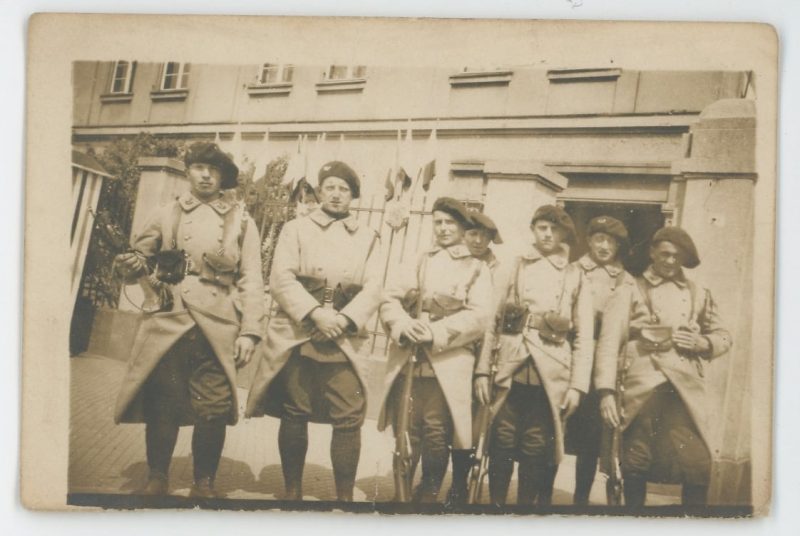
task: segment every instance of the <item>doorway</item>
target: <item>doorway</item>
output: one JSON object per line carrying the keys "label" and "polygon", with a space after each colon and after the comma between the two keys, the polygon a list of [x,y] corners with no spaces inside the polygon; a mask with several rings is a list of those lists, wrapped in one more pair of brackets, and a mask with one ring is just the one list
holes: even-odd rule
{"label": "doorway", "polygon": [[665,218],[661,211],[661,204],[641,204],[575,201],[566,201],[563,206],[575,223],[577,234],[577,243],[570,253],[571,261],[576,260],[586,253],[587,249],[586,233],[589,222],[592,218],[603,215],[610,216],[620,220],[627,228],[630,240],[631,248],[629,255],[622,259],[626,269],[635,276],[639,276],[649,265],[648,245],[650,240],[654,233],[664,225]]}

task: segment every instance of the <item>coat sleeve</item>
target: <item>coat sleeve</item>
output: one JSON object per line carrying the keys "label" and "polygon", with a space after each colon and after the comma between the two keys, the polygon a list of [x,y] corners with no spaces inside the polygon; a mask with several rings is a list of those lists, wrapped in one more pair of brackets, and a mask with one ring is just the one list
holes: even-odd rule
{"label": "coat sleeve", "polygon": [[270,277],[270,291],[273,297],[280,307],[295,323],[299,323],[314,309],[319,306],[318,300],[311,296],[297,279],[301,269],[301,254],[299,238],[298,219],[286,223],[280,234],[275,251],[272,270]]}
{"label": "coat sleeve", "polygon": [[399,268],[397,275],[391,278],[382,293],[380,305],[380,317],[388,335],[394,342],[399,343],[399,333],[397,329],[398,324],[411,320],[410,315],[404,309],[401,301],[410,290],[418,287],[416,275],[422,258],[416,264],[412,265],[407,264]]}
{"label": "coat sleeve", "polygon": [[698,321],[702,334],[709,340],[711,347],[710,358],[714,358],[719,356],[729,350],[732,345],[732,337],[730,333],[724,326],[718,311],[718,308],[709,290],[704,288],[704,297],[703,306],[698,317]]}
{"label": "coat sleeve", "polygon": [[449,349],[463,346],[480,338],[486,332],[492,316],[492,289],[491,274],[486,264],[479,261],[479,274],[468,291],[465,308],[451,315],[431,323],[430,327],[433,334],[432,349],[433,355]]}
{"label": "coat sleeve", "polygon": [[239,277],[236,283],[238,298],[242,316],[240,331],[240,335],[248,335],[258,338],[262,338],[262,327],[264,316],[264,289],[261,258],[259,233],[254,222],[250,217],[245,215],[246,221],[245,234],[242,244],[239,271]]}
{"label": "coat sleeve", "polygon": [[381,304],[382,280],[382,275],[380,259],[380,241],[378,235],[374,232],[365,263],[364,276],[362,282],[362,289],[340,312],[352,321],[358,331],[362,330]]}
{"label": "coat sleeve", "polygon": [[[493,348],[498,344],[498,339],[501,335],[498,330],[504,310],[504,306],[508,295],[510,287],[513,283],[512,279],[513,274],[508,273],[507,269],[501,268],[494,277],[493,293],[492,300],[492,310],[493,316],[490,323],[485,332],[480,354],[478,358],[475,370],[475,376],[483,375],[487,377],[490,373]],[[502,360],[502,354],[497,357]]]}
{"label": "coat sleeve", "polygon": [[593,378],[595,389],[600,390],[615,391],[620,353],[623,345],[627,339],[630,323],[634,285],[626,284],[619,287],[612,293],[604,310],[602,325],[595,353],[594,374]]}
{"label": "coat sleeve", "polygon": [[[130,242],[131,248],[148,258],[156,254],[162,248],[163,236],[162,229],[165,207],[158,207],[149,217],[145,223],[140,233],[132,238]],[[139,274],[130,274],[124,278],[124,284],[134,284]]]}
{"label": "coat sleeve", "polygon": [[575,327],[575,336],[572,351],[570,387],[585,393],[589,392],[594,354],[594,319],[593,300],[590,286],[584,276],[582,270],[577,269],[578,279],[578,290],[573,310],[573,323]]}

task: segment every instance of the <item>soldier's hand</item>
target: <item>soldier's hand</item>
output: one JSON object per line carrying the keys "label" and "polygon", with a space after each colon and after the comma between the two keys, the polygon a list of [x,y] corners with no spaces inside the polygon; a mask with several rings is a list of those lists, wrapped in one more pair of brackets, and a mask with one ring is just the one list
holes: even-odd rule
{"label": "soldier's hand", "polygon": [[237,368],[241,368],[249,363],[255,350],[255,341],[252,336],[242,335],[237,338],[234,345],[234,361]]}
{"label": "soldier's hand", "polygon": [[330,339],[334,339],[338,337],[343,333],[343,330],[339,323],[336,310],[319,307],[310,313],[311,318],[315,325],[317,330]]}
{"label": "soldier's hand", "polygon": [[695,332],[685,329],[678,329],[673,332],[672,339],[676,346],[680,349],[696,353],[705,353],[711,350],[710,344],[707,338]]}
{"label": "soldier's hand", "polygon": [[310,337],[311,341],[319,343],[322,342],[329,341],[330,339],[319,331],[315,329],[312,332]]}
{"label": "soldier's hand", "polygon": [[491,403],[491,395],[490,391],[489,378],[485,376],[477,376],[474,381],[474,395],[481,405],[487,405]]}
{"label": "soldier's hand", "polygon": [[116,268],[121,275],[126,276],[130,274],[141,272],[145,269],[145,261],[142,255],[135,252],[128,252],[126,253],[119,254],[115,257],[114,261]]}
{"label": "soldier's hand", "polygon": [[574,388],[570,388],[565,395],[560,408],[562,416],[565,419],[570,417],[577,409],[580,403],[581,397],[581,392]]}
{"label": "soldier's hand", "polygon": [[612,428],[617,428],[622,423],[616,406],[616,401],[613,393],[605,393],[600,400],[600,414],[606,425]]}
{"label": "soldier's hand", "polygon": [[433,338],[433,334],[428,324],[422,321],[418,320],[414,320],[411,325],[411,329],[415,336],[417,343],[421,343],[432,342]]}

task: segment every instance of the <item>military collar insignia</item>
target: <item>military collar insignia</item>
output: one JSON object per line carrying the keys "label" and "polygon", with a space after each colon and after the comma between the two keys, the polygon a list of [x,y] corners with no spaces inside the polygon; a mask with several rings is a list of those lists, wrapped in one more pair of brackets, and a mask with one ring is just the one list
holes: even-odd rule
{"label": "military collar insignia", "polygon": [[672,282],[680,288],[685,288],[687,285],[687,281],[682,270],[681,269],[676,277],[668,280],[656,274],[651,265],[643,272],[642,276],[651,286],[655,287],[668,282]]}
{"label": "military collar insignia", "polygon": [[185,212],[190,212],[199,206],[204,204],[212,208],[216,212],[221,215],[226,214],[231,209],[233,205],[227,201],[222,196],[208,203],[201,201],[190,192],[188,191],[178,197],[178,202]]}
{"label": "military collar insignia", "polygon": [[[589,254],[584,254],[578,261],[578,263],[585,272],[589,272],[601,266],[593,260]],[[617,277],[624,269],[619,261],[614,261],[601,267],[612,277]]]}
{"label": "military collar insignia", "polygon": [[530,262],[534,262],[542,259],[546,259],[556,268],[560,270],[565,268],[568,263],[569,250],[562,244],[559,250],[549,255],[544,255],[533,245],[531,245],[527,252],[521,257]]}
{"label": "military collar insignia", "polygon": [[309,218],[323,228],[327,227],[332,223],[336,221],[341,221],[347,230],[351,233],[355,232],[358,228],[359,224],[355,217],[352,213],[345,218],[338,220],[328,214],[320,208],[317,208],[309,214]]}

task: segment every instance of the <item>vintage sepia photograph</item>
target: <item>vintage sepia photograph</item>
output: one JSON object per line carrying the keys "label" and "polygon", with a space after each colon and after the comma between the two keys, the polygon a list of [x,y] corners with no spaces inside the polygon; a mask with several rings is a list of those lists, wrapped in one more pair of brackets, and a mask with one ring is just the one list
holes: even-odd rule
{"label": "vintage sepia photograph", "polygon": [[[65,507],[332,510],[356,513],[545,514],[734,517],[758,515],[769,501],[770,453],[753,451],[770,440],[772,296],[756,291],[753,272],[772,274],[773,258],[755,253],[758,231],[772,250],[774,231],[774,143],[756,135],[775,120],[761,100],[774,102],[775,43],[761,27],[739,26],[774,54],[748,67],[710,59],[704,69],[620,61],[575,61],[547,55],[522,61],[498,48],[492,58],[449,58],[418,64],[364,59],[356,55],[274,54],[265,46],[257,61],[232,55],[225,61],[169,52],[72,57],[67,135],[71,160],[71,197],[69,229],[69,308],[57,313],[67,324],[68,416]],[[341,20],[377,32],[386,20]],[[533,38],[549,23],[521,22]],[[420,21],[397,20],[388,24],[412,31]],[[442,32],[476,21],[440,22]],[[595,30],[588,25],[567,28],[570,35]],[[758,332],[771,343],[755,349]]]}

